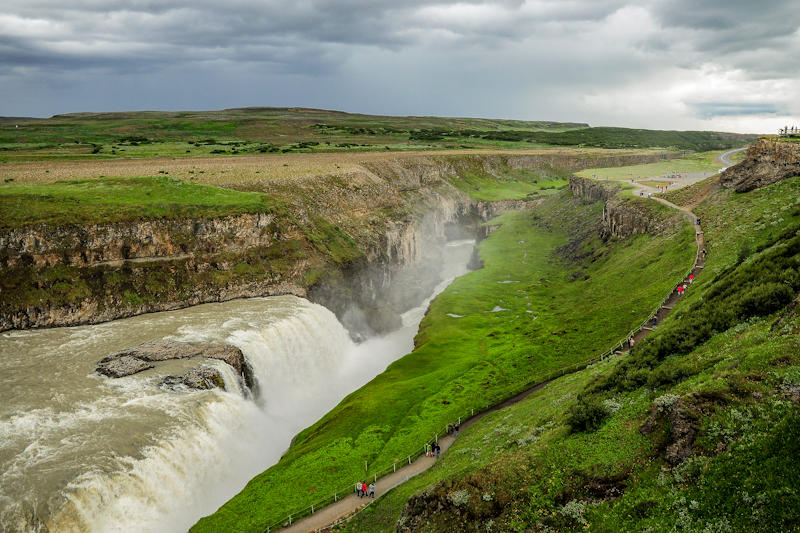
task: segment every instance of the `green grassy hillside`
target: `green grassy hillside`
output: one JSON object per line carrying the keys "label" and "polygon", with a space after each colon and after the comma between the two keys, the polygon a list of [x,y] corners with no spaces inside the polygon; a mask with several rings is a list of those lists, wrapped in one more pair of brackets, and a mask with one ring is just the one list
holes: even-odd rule
{"label": "green grassy hillside", "polygon": [[[428,472],[385,495],[341,529],[351,531],[405,531],[797,531],[800,527],[800,472],[796,467],[800,429],[800,276],[800,176],[743,195],[718,189],[694,210],[703,218],[709,253],[704,271],[657,331],[637,345],[630,354],[556,381],[516,405],[493,414],[463,433],[442,460]],[[695,198],[691,191],[672,194],[672,199]],[[695,189],[708,190],[701,182]]]}
{"label": "green grassy hillside", "polygon": [[[507,213],[494,222],[501,226],[479,245],[484,268],[458,279],[433,303],[419,330],[416,349],[361,389],[351,394],[317,423],[299,434],[280,463],[253,479],[242,492],[214,514],[198,522],[192,531],[258,531],[363,476],[365,460],[377,471],[419,448],[432,434],[457,417],[512,395],[554,370],[595,356],[611,347],[644,320],[690,265],[695,252],[693,234],[670,209],[654,204],[650,216],[672,219],[671,230],[660,236],[640,235],[625,241],[601,242],[596,234],[602,203],[584,203],[564,190],[548,197],[536,211]],[[289,493],[284,490],[288,483],[297,489]]]}

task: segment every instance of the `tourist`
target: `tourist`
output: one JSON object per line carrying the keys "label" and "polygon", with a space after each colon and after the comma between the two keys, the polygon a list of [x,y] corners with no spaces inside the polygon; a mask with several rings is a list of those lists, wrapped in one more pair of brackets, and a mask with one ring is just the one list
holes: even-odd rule
{"label": "tourist", "polygon": [[434,446],[435,446],[435,457],[438,459],[440,456],[441,449],[437,442]]}
{"label": "tourist", "polygon": [[374,483],[370,483],[369,487],[369,494],[370,498],[375,498],[375,487]]}
{"label": "tourist", "polygon": [[455,433],[455,437],[458,437],[460,426],[460,424],[456,424],[454,427]]}
{"label": "tourist", "polygon": [[635,341],[634,337],[632,335],[629,340],[629,345],[631,349],[634,347]]}
{"label": "tourist", "polygon": [[366,483],[364,482],[362,485],[362,492],[361,497],[363,497],[367,495],[368,487]]}
{"label": "tourist", "polygon": [[361,482],[357,482],[355,485],[355,491],[357,496],[360,496],[361,494],[361,488],[362,484]]}

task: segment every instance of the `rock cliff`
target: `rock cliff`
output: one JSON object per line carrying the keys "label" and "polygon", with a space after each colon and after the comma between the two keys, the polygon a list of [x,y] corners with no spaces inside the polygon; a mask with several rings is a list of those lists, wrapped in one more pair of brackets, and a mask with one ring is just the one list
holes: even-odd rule
{"label": "rock cliff", "polygon": [[720,177],[720,184],[726,188],[731,188],[738,192],[745,192],[768,185],[787,178],[800,175],[800,143],[788,142],[771,139],[759,139],[748,148],[745,159],[738,164],[727,169]]}
{"label": "rock cliff", "polygon": [[278,237],[274,214],[256,213],[210,219],[192,220],[147,220],[134,223],[123,223],[57,226],[41,225],[11,229],[0,233],[0,268],[9,268],[24,265],[43,267],[57,265],[87,267],[109,264],[117,266],[126,261],[137,262],[152,260],[168,260],[185,258],[189,254],[212,254],[224,251],[235,252],[256,246],[271,245]]}
{"label": "rock cliff", "polygon": [[648,233],[654,235],[660,234],[677,224],[677,218],[673,215],[661,215],[651,200],[635,197],[626,197],[618,195],[621,189],[618,185],[605,183],[573,176],[570,180],[570,189],[575,196],[591,201],[604,201],[600,231],[600,237],[605,240],[612,238],[624,238],[637,234]]}

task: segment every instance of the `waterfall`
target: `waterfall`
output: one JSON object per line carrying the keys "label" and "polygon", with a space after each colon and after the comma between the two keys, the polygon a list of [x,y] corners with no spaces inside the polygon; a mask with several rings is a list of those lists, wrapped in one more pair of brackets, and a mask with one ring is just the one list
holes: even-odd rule
{"label": "waterfall", "polygon": [[[45,527],[58,532],[147,532],[184,531],[236,494],[257,473],[276,463],[299,431],[313,423],[342,399],[413,348],[413,336],[432,296],[404,315],[400,330],[356,344],[332,312],[321,306],[292,296],[246,299],[130,318],[99,325],[4,333],[0,337],[0,520],[6,531],[36,531]],[[252,367],[259,393],[255,398],[242,391],[237,374],[226,364],[217,360],[202,361],[219,369],[227,390],[173,391],[157,386],[165,374],[197,365],[198,361],[170,361],[149,371],[118,379],[99,377],[94,371],[95,362],[111,352],[157,338],[194,342],[229,343],[240,348]],[[456,269],[450,263],[438,292],[455,276],[465,272],[473,242],[461,243]]]}

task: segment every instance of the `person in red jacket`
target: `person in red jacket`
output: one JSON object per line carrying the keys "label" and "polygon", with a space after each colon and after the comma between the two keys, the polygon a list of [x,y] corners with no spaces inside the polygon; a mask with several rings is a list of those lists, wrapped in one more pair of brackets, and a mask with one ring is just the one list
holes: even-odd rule
{"label": "person in red jacket", "polygon": [[363,497],[368,494],[368,487],[366,483],[364,482],[362,485],[362,497]]}

